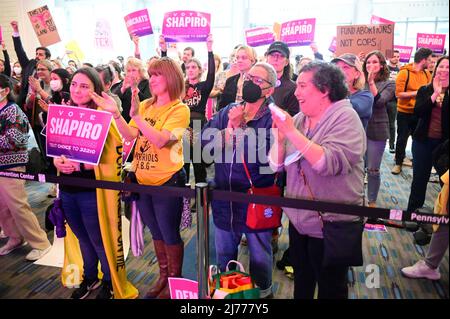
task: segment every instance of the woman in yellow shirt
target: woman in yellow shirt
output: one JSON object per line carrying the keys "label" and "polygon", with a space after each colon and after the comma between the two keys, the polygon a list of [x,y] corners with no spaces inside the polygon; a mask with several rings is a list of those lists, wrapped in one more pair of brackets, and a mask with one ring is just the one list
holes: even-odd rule
{"label": "woman in yellow shirt", "polygon": [[[184,187],[186,180],[186,175],[183,168],[184,163],[182,147],[182,136],[189,123],[189,108],[181,102],[180,97],[184,95],[184,82],[181,67],[170,58],[164,57],[151,63],[148,69],[150,77],[149,83],[152,94],[152,98],[140,102],[138,96],[139,90],[136,86],[132,88],[132,104],[130,110],[131,121],[127,124],[119,112],[113,100],[104,93],[102,98],[94,93],[93,98],[97,100],[103,109],[112,113],[118,127],[125,140],[132,140],[138,137],[134,153],[133,166],[139,185]],[[170,298],[167,277],[181,277],[184,245],[180,235],[180,225],[182,209],[182,198],[176,198],[146,194],[140,194],[137,205],[144,224],[150,229],[160,269],[160,277],[154,286],[147,293],[145,297],[163,299]]]}

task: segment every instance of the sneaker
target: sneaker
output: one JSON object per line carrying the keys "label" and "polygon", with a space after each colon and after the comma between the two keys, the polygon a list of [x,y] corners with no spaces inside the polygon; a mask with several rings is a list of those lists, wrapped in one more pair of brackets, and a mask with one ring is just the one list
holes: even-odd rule
{"label": "sneaker", "polygon": [[431,280],[439,280],[441,276],[438,267],[437,269],[433,269],[428,266],[423,259],[414,264],[413,266],[402,268],[401,271],[404,276],[411,278],[425,278]]}
{"label": "sneaker", "polygon": [[402,165],[395,165],[391,171],[392,174],[397,175],[401,173],[402,169]]}
{"label": "sneaker", "polygon": [[96,299],[113,299],[113,294],[112,283],[109,281],[103,281],[99,292],[96,297]]}
{"label": "sneaker", "polygon": [[394,154],[395,154],[395,148],[389,148],[389,153]]}
{"label": "sneaker", "polygon": [[42,250],[38,249],[34,249],[30,251],[25,258],[29,261],[34,261],[38,260],[48,253],[51,249],[52,245],[47,248]]}
{"label": "sneaker", "polygon": [[412,160],[408,159],[409,158],[404,158],[403,163],[404,166],[412,167],[413,165]]}
{"label": "sneaker", "polygon": [[91,292],[92,291],[96,289],[101,285],[101,281],[97,278],[92,280],[86,279],[84,279],[79,288],[78,288],[72,293],[71,298],[72,299],[85,299]]}
{"label": "sneaker", "polygon": [[5,245],[0,248],[0,256],[4,256],[7,255],[16,249],[24,246],[27,245],[27,242],[23,241],[15,242],[14,241],[10,239]]}

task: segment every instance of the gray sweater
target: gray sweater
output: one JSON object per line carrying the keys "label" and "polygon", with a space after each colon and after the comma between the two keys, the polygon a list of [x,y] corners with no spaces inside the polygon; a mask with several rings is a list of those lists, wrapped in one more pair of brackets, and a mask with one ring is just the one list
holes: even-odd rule
{"label": "gray sweater", "polygon": [[[349,100],[345,99],[331,105],[315,128],[306,136],[324,148],[323,166],[313,168],[307,160],[303,159],[285,167],[287,174],[287,184],[285,196],[291,198],[312,199],[300,173],[301,166],[315,199],[325,201],[359,205],[363,205],[364,185],[363,179],[364,173],[363,157],[366,150],[366,134],[357,113],[353,108]],[[300,209],[284,208],[291,222],[300,234],[323,239],[323,235],[318,213],[314,211]],[[356,216],[328,213],[324,213],[324,220],[336,221],[353,220]],[[295,127],[304,133],[305,114],[299,113],[294,119]],[[293,145],[287,140],[286,147],[286,154],[290,154],[296,151]]]}

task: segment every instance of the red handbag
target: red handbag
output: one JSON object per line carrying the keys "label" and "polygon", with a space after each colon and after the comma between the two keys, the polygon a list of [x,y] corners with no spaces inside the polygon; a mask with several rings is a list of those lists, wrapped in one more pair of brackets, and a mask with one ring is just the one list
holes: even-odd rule
{"label": "red handbag", "polygon": [[[247,214],[246,225],[250,228],[256,230],[271,229],[276,228],[281,226],[282,208],[278,206],[269,205],[261,204],[249,203],[247,210]],[[275,177],[274,185],[268,187],[260,188],[254,187],[247,167],[245,161],[243,161],[244,168],[247,176],[249,180],[251,187],[247,193],[250,194],[281,197],[281,188],[276,185],[277,173]]]}

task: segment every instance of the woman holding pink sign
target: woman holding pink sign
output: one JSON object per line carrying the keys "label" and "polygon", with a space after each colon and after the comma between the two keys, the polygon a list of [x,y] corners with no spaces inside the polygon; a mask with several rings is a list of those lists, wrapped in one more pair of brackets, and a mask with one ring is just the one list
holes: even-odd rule
{"label": "woman holding pink sign", "polygon": [[[120,209],[118,191],[71,186],[60,184],[60,197],[65,217],[69,227],[65,241],[65,260],[62,276],[62,280],[65,286],[80,285],[71,295],[71,299],[84,299],[95,289],[101,286],[101,290],[97,295],[97,299],[126,298],[134,298],[138,297],[138,291],[127,280],[123,254],[121,238]],[[120,168],[116,163],[121,162],[122,139],[116,126],[112,123],[109,130],[100,160],[98,165],[93,165],[75,162],[63,156],[54,158],[54,163],[61,176],[68,176],[120,182]],[[82,108],[97,109],[99,104],[94,100],[93,95],[105,94],[99,74],[92,68],[85,67],[75,71],[70,84],[70,95],[71,99],[68,104]],[[82,269],[83,277],[81,283],[74,283],[64,274],[72,272],[66,268],[73,269],[74,265]],[[103,275],[101,282],[98,267],[99,261]]]}
{"label": "woman holding pink sign", "polygon": [[[189,124],[189,109],[180,99],[184,95],[185,85],[182,72],[179,64],[166,56],[152,62],[149,67],[148,72],[150,76],[150,87],[153,97],[140,102],[138,88],[134,87],[132,93],[132,102],[130,112],[131,122],[127,123],[118,110],[114,100],[105,94],[101,97],[97,94],[92,95],[99,105],[105,110],[113,114],[116,123],[124,139],[129,140],[137,139],[132,166],[138,183],[142,185],[174,187],[185,187],[186,177],[184,166],[182,137]],[[180,226],[183,204],[183,199],[165,196],[140,193],[137,202],[137,207],[144,223],[150,230],[153,239],[154,247],[160,270],[160,276],[154,286],[146,293],[145,298],[170,299],[168,277],[181,277],[184,251],[184,244],[180,234]]]}

